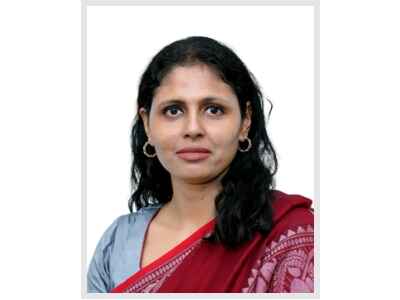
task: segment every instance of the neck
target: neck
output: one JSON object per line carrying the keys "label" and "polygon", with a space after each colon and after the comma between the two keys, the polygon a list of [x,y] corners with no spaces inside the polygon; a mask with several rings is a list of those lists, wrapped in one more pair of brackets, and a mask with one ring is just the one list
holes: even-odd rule
{"label": "neck", "polygon": [[215,198],[222,188],[219,180],[217,179],[210,182],[198,184],[190,183],[180,180],[176,178],[172,178],[173,196],[170,202],[167,203],[164,207],[164,218],[169,221],[170,224],[176,228],[196,228],[206,223],[215,217]]}

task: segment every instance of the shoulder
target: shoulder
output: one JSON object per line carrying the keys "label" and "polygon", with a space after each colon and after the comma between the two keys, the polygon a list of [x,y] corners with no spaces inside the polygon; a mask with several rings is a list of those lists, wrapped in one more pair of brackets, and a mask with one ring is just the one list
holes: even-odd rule
{"label": "shoulder", "polygon": [[242,292],[269,292],[280,293],[293,292],[304,293],[313,292],[314,288],[314,215],[312,207],[312,201],[306,197],[296,194],[288,194],[278,191],[274,191],[274,199],[272,203],[274,215],[273,217],[274,223],[271,231],[266,238],[266,243],[262,250],[262,254],[254,266],[249,278],[249,285],[244,288]]}
{"label": "shoulder", "polygon": [[[287,268],[294,263],[305,272],[309,272],[312,279],[312,269],[314,253],[314,213],[311,199],[297,194],[287,194],[276,190],[275,199],[273,203],[274,213],[274,224],[269,236],[269,241],[267,245],[264,258],[269,261],[275,261],[277,267]],[[289,270],[285,269],[285,272]]]}
{"label": "shoulder", "polygon": [[276,190],[273,193],[273,200],[272,204],[273,210],[273,221],[275,225],[279,225],[282,227],[286,227],[302,225],[314,225],[314,210],[312,206],[312,200],[304,196],[297,194],[289,194]]}
{"label": "shoulder", "polygon": [[265,257],[265,262],[275,266],[269,286],[269,292],[312,292],[314,289],[314,215],[311,199],[297,194],[288,194],[281,192],[276,192],[277,197],[274,204],[276,213],[275,219],[273,239],[266,248]]}
{"label": "shoulder", "polygon": [[107,228],[101,237],[97,245],[89,266],[87,277],[87,287],[89,293],[98,292],[109,292],[115,283],[114,280],[114,266],[115,262],[121,259],[121,255],[124,251],[129,240],[136,240],[143,232],[146,225],[153,215],[159,208],[159,206],[154,206],[150,207],[144,208],[136,212],[119,216]]}
{"label": "shoulder", "polygon": [[117,217],[105,231],[99,243],[99,245],[103,248],[111,246],[119,237],[124,236],[124,239],[127,235],[132,234],[132,230],[135,231],[140,231],[141,225],[145,226],[152,216],[159,208],[159,206],[152,206],[148,207],[142,208],[136,212],[134,212]]}

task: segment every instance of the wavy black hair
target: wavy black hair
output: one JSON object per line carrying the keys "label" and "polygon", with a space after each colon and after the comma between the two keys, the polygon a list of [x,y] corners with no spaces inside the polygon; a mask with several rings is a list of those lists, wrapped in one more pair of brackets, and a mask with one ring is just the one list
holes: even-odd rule
{"label": "wavy black hair", "polygon": [[[208,37],[195,36],[176,41],[168,45],[153,57],[140,79],[137,100],[137,112],[131,132],[131,143],[133,159],[131,170],[131,176],[132,194],[129,200],[129,210],[133,212],[133,204],[137,209],[150,206],[163,204],[170,201],[173,193],[170,174],[161,164],[157,157],[153,158],[146,157],[143,152],[143,147],[147,139],[143,122],[139,115],[139,109],[144,108],[149,112],[151,107],[155,89],[160,86],[163,79],[174,67],[198,64],[206,65],[216,72],[220,78],[232,88],[238,98],[242,119],[246,111],[246,101],[250,102],[252,111],[251,120],[251,125],[248,135],[252,142],[252,146],[248,152],[237,152],[227,172],[221,180],[223,190],[215,197],[216,221],[213,233],[205,239],[211,242],[219,242],[228,247],[233,248],[251,239],[256,231],[266,234],[271,230],[273,213],[272,208],[274,181],[274,176],[277,170],[277,159],[275,151],[267,134],[263,106],[263,95],[254,77],[241,60],[228,46]],[[272,104],[268,114],[270,115],[272,108]]]}

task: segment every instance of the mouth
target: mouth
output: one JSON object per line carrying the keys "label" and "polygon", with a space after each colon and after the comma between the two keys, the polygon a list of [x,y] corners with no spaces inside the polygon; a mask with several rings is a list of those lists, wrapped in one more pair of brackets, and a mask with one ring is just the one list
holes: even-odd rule
{"label": "mouth", "polygon": [[208,152],[180,152],[182,153],[177,153],[178,157],[187,161],[198,161],[206,159],[210,156],[210,153]]}
{"label": "mouth", "polygon": [[211,152],[208,149],[204,148],[185,148],[180,150],[176,153],[178,157],[186,161],[192,161],[190,162],[201,161],[206,159],[210,156]]}

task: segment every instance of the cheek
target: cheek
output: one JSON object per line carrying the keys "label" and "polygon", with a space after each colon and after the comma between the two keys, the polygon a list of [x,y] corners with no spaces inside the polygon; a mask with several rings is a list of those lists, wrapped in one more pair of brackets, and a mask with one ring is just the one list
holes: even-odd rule
{"label": "cheek", "polygon": [[174,173],[174,158],[175,160],[174,154],[176,145],[177,137],[169,130],[164,127],[162,128],[156,129],[157,134],[153,136],[153,143],[155,147],[157,153],[157,157],[163,167],[170,173]]}
{"label": "cheek", "polygon": [[155,145],[157,151],[163,156],[169,152],[174,151],[178,141],[179,137],[179,133],[176,126],[171,126],[167,124],[158,122],[160,123],[153,123],[151,127],[152,137],[153,144]]}
{"label": "cheek", "polygon": [[240,123],[235,120],[230,119],[225,122],[209,128],[210,135],[213,139],[217,145],[226,146],[231,146],[234,144],[236,144],[239,138],[240,128]]}
{"label": "cheek", "polygon": [[154,143],[156,146],[158,151],[161,152],[170,152],[175,150],[176,145],[177,141],[177,137],[173,135],[171,135],[170,131],[168,134],[164,134],[164,136],[161,131],[160,134],[154,139]]}
{"label": "cheek", "polygon": [[230,126],[233,127],[228,130],[227,126],[222,128],[227,129],[223,131],[219,130],[210,135],[212,138],[216,152],[218,160],[224,161],[227,160],[231,160],[235,155],[237,150],[238,144],[239,134],[239,130],[238,126]]}

